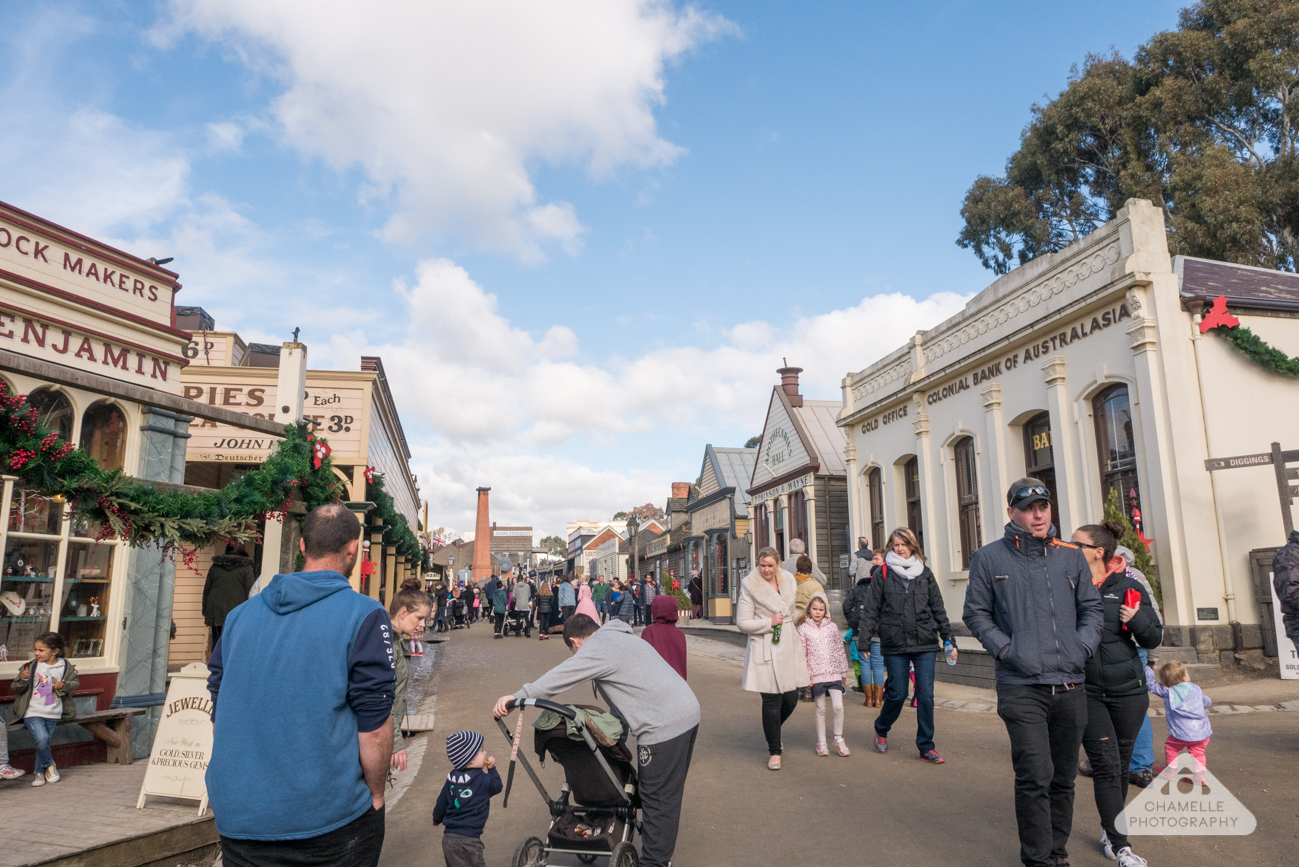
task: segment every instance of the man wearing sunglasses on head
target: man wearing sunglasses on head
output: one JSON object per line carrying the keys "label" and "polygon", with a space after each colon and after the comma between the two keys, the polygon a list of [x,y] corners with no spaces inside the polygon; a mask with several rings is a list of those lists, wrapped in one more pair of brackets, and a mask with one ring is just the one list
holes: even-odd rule
{"label": "man wearing sunglasses on head", "polygon": [[1009,733],[1015,777],[1015,805],[1023,865],[1027,867],[1066,867],[1079,749],[1086,725],[1085,664],[1101,642],[1104,610],[1086,559],[1075,545],[1060,541],[1052,521],[1050,493],[1041,480],[1025,477],[1011,486],[1007,494],[1009,519],[1003,538],[979,549],[971,560],[963,621],[994,659],[999,713]]}

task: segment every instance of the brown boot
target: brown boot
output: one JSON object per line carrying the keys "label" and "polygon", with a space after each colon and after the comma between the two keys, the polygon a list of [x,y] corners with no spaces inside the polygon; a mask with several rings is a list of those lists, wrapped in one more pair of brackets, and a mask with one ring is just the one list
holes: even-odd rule
{"label": "brown boot", "polygon": [[873,707],[873,685],[863,685],[862,689],[864,696],[863,706],[868,707]]}
{"label": "brown boot", "polygon": [[884,687],[879,685],[873,686],[873,693],[872,697],[873,701],[873,707],[882,708],[884,695]]}

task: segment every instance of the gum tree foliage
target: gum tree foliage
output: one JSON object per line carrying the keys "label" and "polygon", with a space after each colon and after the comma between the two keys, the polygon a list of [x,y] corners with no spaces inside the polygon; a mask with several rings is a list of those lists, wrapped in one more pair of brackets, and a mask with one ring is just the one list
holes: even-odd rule
{"label": "gum tree foliage", "polygon": [[1299,244],[1299,0],[1201,0],[1180,13],[1178,29],[1157,34],[1138,49],[1131,61],[1116,54],[1087,56],[1081,71],[1074,67],[1065,90],[1048,103],[1035,105],[1017,151],[1008,158],[1004,177],[979,177],[967,192],[961,211],[965,225],[956,243],[974,251],[984,265],[998,274],[1075,242],[1112,218],[1129,197],[1148,198],[1163,210],[1170,252],[1294,271]]}

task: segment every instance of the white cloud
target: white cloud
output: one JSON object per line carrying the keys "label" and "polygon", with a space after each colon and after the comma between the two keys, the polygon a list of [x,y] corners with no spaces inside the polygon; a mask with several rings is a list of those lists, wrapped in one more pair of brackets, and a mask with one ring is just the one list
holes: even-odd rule
{"label": "white cloud", "polygon": [[189,31],[232,46],[250,68],[279,76],[285,88],[270,107],[285,143],[340,170],[359,168],[367,179],[359,194],[368,201],[395,198],[386,234],[406,242],[429,233],[462,233],[486,249],[506,250],[536,260],[551,243],[574,253],[584,231],[571,204],[542,200],[529,173],[537,162],[584,165],[593,178],[607,177],[623,166],[646,168],[672,163],[682,149],[659,136],[653,112],[665,99],[664,67],[699,45],[738,31],[727,19],[690,7],[678,11],[668,0],[577,0],[565,3],[538,3],[531,0],[371,0],[170,0],[171,17],[153,31],[162,46]]}

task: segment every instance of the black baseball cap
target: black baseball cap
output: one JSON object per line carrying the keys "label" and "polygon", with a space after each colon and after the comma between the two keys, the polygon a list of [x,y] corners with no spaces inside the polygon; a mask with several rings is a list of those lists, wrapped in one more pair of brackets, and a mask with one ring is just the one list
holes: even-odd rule
{"label": "black baseball cap", "polygon": [[1012,484],[1008,490],[1007,495],[1008,504],[1012,509],[1022,510],[1033,502],[1040,501],[1050,502],[1052,496],[1042,480],[1030,477],[1024,477]]}

